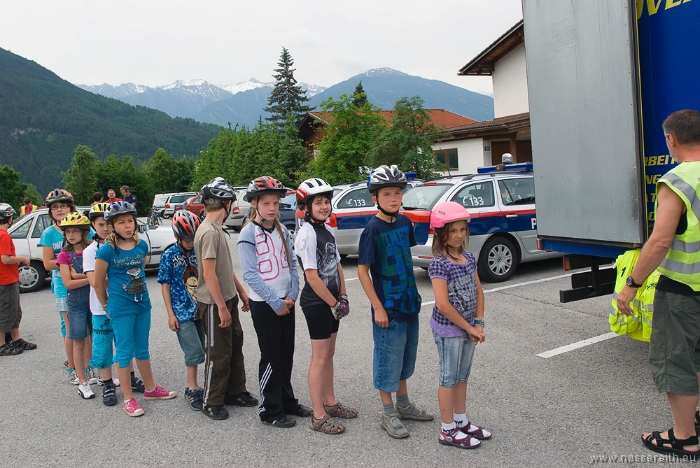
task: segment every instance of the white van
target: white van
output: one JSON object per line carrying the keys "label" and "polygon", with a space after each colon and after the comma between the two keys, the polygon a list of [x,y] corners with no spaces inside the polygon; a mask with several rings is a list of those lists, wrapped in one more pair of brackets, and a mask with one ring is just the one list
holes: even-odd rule
{"label": "white van", "polygon": [[166,204],[170,196],[175,193],[166,193],[164,194],[158,194],[154,195],[154,201],[153,199],[152,209],[157,210],[162,218],[163,217]]}

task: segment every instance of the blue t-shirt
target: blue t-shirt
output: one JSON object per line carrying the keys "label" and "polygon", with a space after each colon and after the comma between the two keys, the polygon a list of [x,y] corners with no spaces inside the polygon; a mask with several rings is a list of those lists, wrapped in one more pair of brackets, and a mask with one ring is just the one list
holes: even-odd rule
{"label": "blue t-shirt", "polygon": [[[44,247],[44,246],[53,248],[56,260],[64,245],[64,235],[52,225],[45,229],[41,236],[39,243],[39,246]],[[61,277],[60,270],[52,270],[52,274],[51,289],[56,298],[63,298],[67,297],[67,290],[64,285]]]}
{"label": "blue t-shirt", "polygon": [[144,259],[148,254],[148,245],[145,240],[141,240],[131,251],[113,247],[108,242],[101,246],[97,252],[96,259],[102,260],[108,263],[107,275],[108,279],[108,294],[109,298],[106,311],[110,317],[128,315],[149,311],[151,307],[150,300],[145,280]]}
{"label": "blue t-shirt", "polygon": [[[359,257],[358,264],[363,265],[369,264],[374,289],[379,299],[382,303],[390,319],[402,322],[409,321],[420,312],[421,298],[418,292],[415,279],[410,248],[416,245],[415,235],[412,223],[407,216],[399,214],[393,224],[376,217],[371,218],[361,235],[359,246]],[[372,307],[372,317],[374,320],[374,311]]]}
{"label": "blue t-shirt", "polygon": [[198,281],[197,259],[193,248],[187,256],[179,246],[175,244],[164,252],[161,258],[157,279],[158,283],[170,285],[171,302],[173,311],[179,322],[190,322],[194,320],[197,308],[196,293]]}

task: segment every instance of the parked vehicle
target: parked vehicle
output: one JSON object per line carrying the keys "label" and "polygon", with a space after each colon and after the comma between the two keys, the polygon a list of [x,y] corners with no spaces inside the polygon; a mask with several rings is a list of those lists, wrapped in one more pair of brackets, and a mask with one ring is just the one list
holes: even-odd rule
{"label": "parked vehicle", "polygon": [[169,197],[165,205],[163,215],[164,218],[171,218],[175,211],[183,209],[184,202],[188,199],[198,194],[194,192],[182,192],[173,194]]}
{"label": "parked vehicle", "polygon": [[[43,208],[35,211],[17,220],[8,231],[15,244],[17,255],[29,257],[30,261],[30,266],[21,266],[19,271],[20,275],[19,283],[21,292],[31,292],[40,289],[44,284],[46,279],[50,277],[43,264],[43,248],[38,245],[41,236],[45,229],[51,224],[47,209]],[[146,268],[158,268],[161,256],[165,250],[176,242],[172,229],[167,226],[150,226],[138,220],[139,237],[147,242],[149,247],[149,254],[146,261]],[[77,207],[80,212],[88,212],[90,207]]]}
{"label": "parked vehicle", "polygon": [[[296,228],[297,209],[296,200],[296,191],[290,191],[287,195],[280,200],[280,204],[279,217],[280,223],[286,227],[293,241],[294,239]],[[245,214],[243,224],[249,221],[249,215]]]}
{"label": "parked vehicle", "polygon": [[201,200],[201,195],[197,195],[192,197],[185,201],[183,205],[184,209],[191,212],[200,218],[204,210],[204,205]]}
{"label": "parked vehicle", "polygon": [[239,231],[245,222],[250,210],[250,203],[244,199],[248,187],[234,187],[236,190],[236,201],[234,202],[228,217],[224,222],[224,225],[231,228],[236,231]]}
{"label": "parked vehicle", "polygon": [[158,194],[154,195],[154,201],[153,199],[152,209],[158,211],[159,215],[163,217],[166,204],[171,195],[174,195],[174,193],[167,193],[165,194]]}

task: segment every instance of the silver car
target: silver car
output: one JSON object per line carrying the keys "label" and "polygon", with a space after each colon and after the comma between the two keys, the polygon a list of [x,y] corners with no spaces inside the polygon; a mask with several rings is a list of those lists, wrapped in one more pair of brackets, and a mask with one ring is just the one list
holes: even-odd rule
{"label": "silver car", "polygon": [[[17,256],[27,256],[30,260],[30,266],[20,266],[20,277],[19,284],[21,292],[31,292],[40,289],[50,275],[44,267],[43,262],[43,248],[38,245],[41,236],[44,231],[51,223],[48,213],[48,209],[44,208],[35,211],[15,221],[8,231],[15,244]],[[161,256],[166,249],[175,244],[176,240],[172,230],[169,226],[150,226],[138,219],[139,237],[148,243],[149,253],[146,263],[146,268],[158,268]],[[78,207],[78,211],[85,213],[89,211],[89,207]]]}

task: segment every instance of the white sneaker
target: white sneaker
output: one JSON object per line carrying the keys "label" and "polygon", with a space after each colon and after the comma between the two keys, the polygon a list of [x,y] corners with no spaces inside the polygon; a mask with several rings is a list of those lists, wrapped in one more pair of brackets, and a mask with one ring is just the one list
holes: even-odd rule
{"label": "white sneaker", "polygon": [[79,394],[83,399],[90,399],[95,397],[94,393],[91,389],[90,384],[86,381],[78,386]]}

